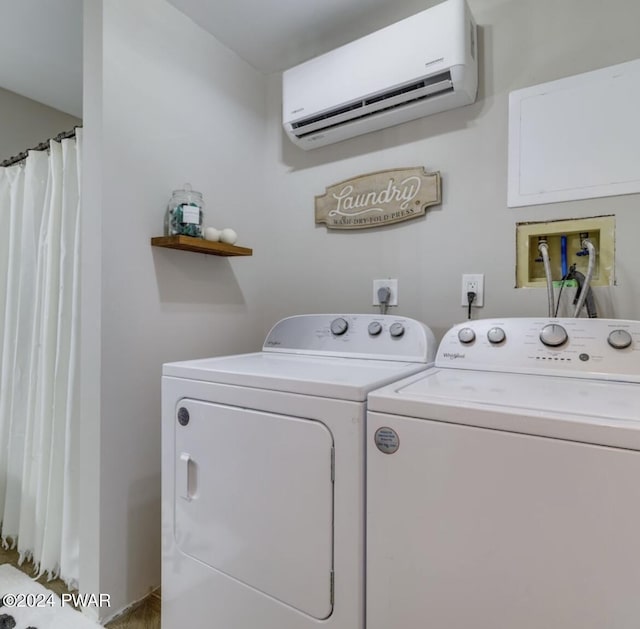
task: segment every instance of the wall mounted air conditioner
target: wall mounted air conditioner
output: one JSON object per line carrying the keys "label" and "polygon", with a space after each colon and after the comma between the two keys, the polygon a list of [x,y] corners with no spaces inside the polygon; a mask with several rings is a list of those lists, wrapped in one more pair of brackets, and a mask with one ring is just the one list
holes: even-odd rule
{"label": "wall mounted air conditioner", "polygon": [[477,92],[477,61],[476,26],[465,0],[447,0],[442,3],[283,72],[283,125],[290,139],[303,149],[310,149],[435,113],[473,103]]}

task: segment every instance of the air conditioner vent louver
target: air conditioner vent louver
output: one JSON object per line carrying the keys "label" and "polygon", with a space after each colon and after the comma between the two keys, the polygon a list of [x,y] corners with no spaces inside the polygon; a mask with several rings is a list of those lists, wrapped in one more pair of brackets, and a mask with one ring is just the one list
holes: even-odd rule
{"label": "air conditioner vent louver", "polygon": [[304,127],[314,123],[333,118],[340,115],[363,107],[364,101],[358,101],[352,104],[332,110],[323,114],[317,115],[292,124],[292,127],[296,129]]}
{"label": "air conditioner vent louver", "polygon": [[397,88],[392,89],[376,95],[296,122],[292,124],[296,136],[300,138],[349,122],[400,107],[405,106],[410,103],[434,97],[454,90],[450,71],[446,71]]}
{"label": "air conditioner vent louver", "polygon": [[371,104],[385,100],[399,95],[404,94],[444,81],[451,81],[450,72],[446,72],[416,82],[406,86],[393,90],[388,91],[380,95],[365,100],[365,104]]}

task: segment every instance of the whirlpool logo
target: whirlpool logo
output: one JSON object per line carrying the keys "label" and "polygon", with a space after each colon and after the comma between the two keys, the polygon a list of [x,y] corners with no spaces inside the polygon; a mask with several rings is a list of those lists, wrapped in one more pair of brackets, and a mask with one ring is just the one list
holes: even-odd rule
{"label": "whirlpool logo", "polygon": [[456,352],[454,353],[447,352],[443,353],[443,358],[447,358],[452,360],[459,359],[463,359],[467,356],[465,354]]}

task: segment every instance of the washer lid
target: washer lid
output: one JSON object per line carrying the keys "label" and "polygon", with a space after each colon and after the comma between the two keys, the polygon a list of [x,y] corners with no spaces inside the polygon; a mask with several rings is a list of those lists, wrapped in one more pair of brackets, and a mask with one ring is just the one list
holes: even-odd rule
{"label": "washer lid", "polygon": [[553,437],[591,443],[640,449],[640,384],[560,377],[482,372],[469,370],[432,368],[423,373],[392,384],[370,394],[368,400],[368,410],[421,419],[429,419],[535,435]]}
{"label": "washer lid", "polygon": [[260,352],[256,353],[172,363],[163,365],[163,375],[194,380],[287,392],[354,401],[364,401],[369,391],[425,369],[427,364],[409,362],[314,356],[294,354]]}

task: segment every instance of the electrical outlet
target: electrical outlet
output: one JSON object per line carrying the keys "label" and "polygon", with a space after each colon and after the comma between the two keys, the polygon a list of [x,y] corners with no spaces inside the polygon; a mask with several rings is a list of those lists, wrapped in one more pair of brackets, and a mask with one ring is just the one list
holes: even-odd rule
{"label": "electrical outlet", "polygon": [[398,279],[380,279],[378,280],[373,280],[373,298],[372,305],[376,306],[380,305],[380,301],[378,297],[378,290],[385,287],[389,288],[391,294],[388,306],[398,306]]}
{"label": "electrical outlet", "polygon": [[484,274],[462,274],[461,297],[461,305],[468,308],[468,299],[467,292],[476,292],[476,297],[471,307],[482,307],[484,304]]}

